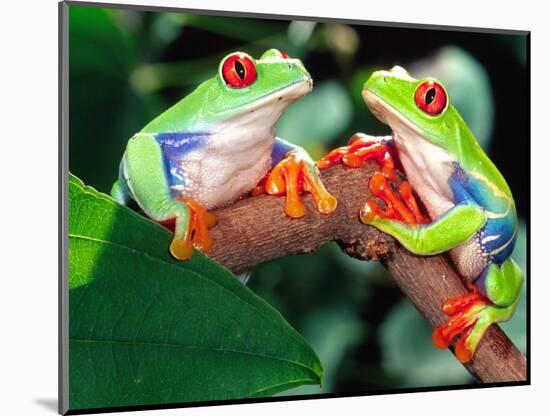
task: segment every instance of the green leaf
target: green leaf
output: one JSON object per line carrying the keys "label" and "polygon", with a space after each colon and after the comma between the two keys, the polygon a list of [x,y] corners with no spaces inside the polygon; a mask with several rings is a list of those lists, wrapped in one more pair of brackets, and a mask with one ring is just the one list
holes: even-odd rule
{"label": "green leaf", "polygon": [[323,367],[314,352],[280,314],[238,281],[229,271],[200,253],[195,253],[191,261],[177,262],[166,253],[172,235],[159,225],[118,204],[109,197],[83,184],[78,178],[70,176],[69,208],[70,366],[70,408],[76,409],[244,398],[270,395],[304,384],[320,384]]}

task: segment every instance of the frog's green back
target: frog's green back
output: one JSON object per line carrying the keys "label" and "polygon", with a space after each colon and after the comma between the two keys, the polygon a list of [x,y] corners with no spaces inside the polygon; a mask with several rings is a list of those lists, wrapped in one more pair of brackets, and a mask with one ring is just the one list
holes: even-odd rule
{"label": "frog's green back", "polygon": [[206,128],[212,121],[212,112],[201,110],[210,104],[215,105],[217,96],[216,79],[214,78],[206,81],[199,85],[194,91],[166,110],[147,124],[141,131],[145,133],[178,132],[198,132]]}
{"label": "frog's green back", "polygon": [[[455,133],[461,140],[456,140],[455,147],[456,156],[461,168],[478,178],[486,178],[490,184],[494,184],[499,190],[505,193],[508,197],[512,199],[512,193],[506,181],[498,169],[481,147],[475,137],[454,106],[449,105],[447,112],[449,120],[448,122],[450,127],[455,129]],[[449,121],[454,119],[454,122]]]}

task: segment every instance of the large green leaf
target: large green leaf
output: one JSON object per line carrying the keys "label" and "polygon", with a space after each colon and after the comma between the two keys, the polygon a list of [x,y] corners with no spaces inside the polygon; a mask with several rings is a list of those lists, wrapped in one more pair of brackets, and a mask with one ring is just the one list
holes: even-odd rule
{"label": "large green leaf", "polygon": [[70,305],[70,409],[202,401],[272,395],[303,384],[317,384],[321,382],[322,369],[319,359],[298,333],[271,307],[242,284],[226,269],[199,253],[195,253],[192,260],[184,262],[174,261],[166,252],[172,235],[162,227],[117,204],[109,197],[85,185],[76,177],[70,176],[69,271]]}

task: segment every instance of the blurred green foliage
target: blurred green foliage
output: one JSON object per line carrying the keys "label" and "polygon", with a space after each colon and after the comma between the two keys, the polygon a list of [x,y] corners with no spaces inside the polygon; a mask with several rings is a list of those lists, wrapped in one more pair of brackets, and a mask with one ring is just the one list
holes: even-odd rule
{"label": "blurred green foliage", "polygon": [[[257,57],[268,48],[274,47],[302,60],[314,78],[315,86],[313,93],[292,105],[279,122],[277,134],[305,147],[316,158],[335,146],[344,144],[355,131],[364,131],[373,134],[389,134],[389,130],[370,115],[360,95],[362,85],[373,70],[399,65],[411,70],[413,75],[436,75],[447,85],[454,103],[508,181],[516,198],[520,215],[527,215],[528,175],[526,52],[526,40],[518,36],[325,23],[114,10],[71,6],[70,11],[70,170],[90,185],[107,193],[117,175],[119,162],[129,137],[162,111],[190,92],[202,81],[215,75],[220,59],[229,52],[243,50]],[[301,387],[295,394],[322,392],[358,392],[375,389],[470,383],[471,377],[449,352],[438,351],[431,345],[429,328],[416,311],[402,295],[384,269],[377,264],[357,261],[342,254],[335,244],[328,244],[315,253],[284,258],[261,265],[254,270],[249,287],[278,309],[315,349],[326,369],[322,388]],[[515,318],[504,327],[519,347],[525,350],[526,305],[524,300]],[[526,255],[526,232],[523,224],[514,255],[525,271]],[[514,107],[509,106],[509,87],[512,82],[515,86]]]}

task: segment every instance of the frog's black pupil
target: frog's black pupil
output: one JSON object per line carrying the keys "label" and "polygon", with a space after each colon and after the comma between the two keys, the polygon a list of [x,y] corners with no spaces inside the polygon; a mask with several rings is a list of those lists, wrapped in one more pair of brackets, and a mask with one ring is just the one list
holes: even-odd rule
{"label": "frog's black pupil", "polygon": [[436,94],[436,92],[435,88],[431,87],[426,93],[425,98],[425,104],[428,105],[432,103],[435,98]]}
{"label": "frog's black pupil", "polygon": [[239,60],[235,61],[235,69],[237,74],[241,80],[244,80],[246,71],[244,66]]}

